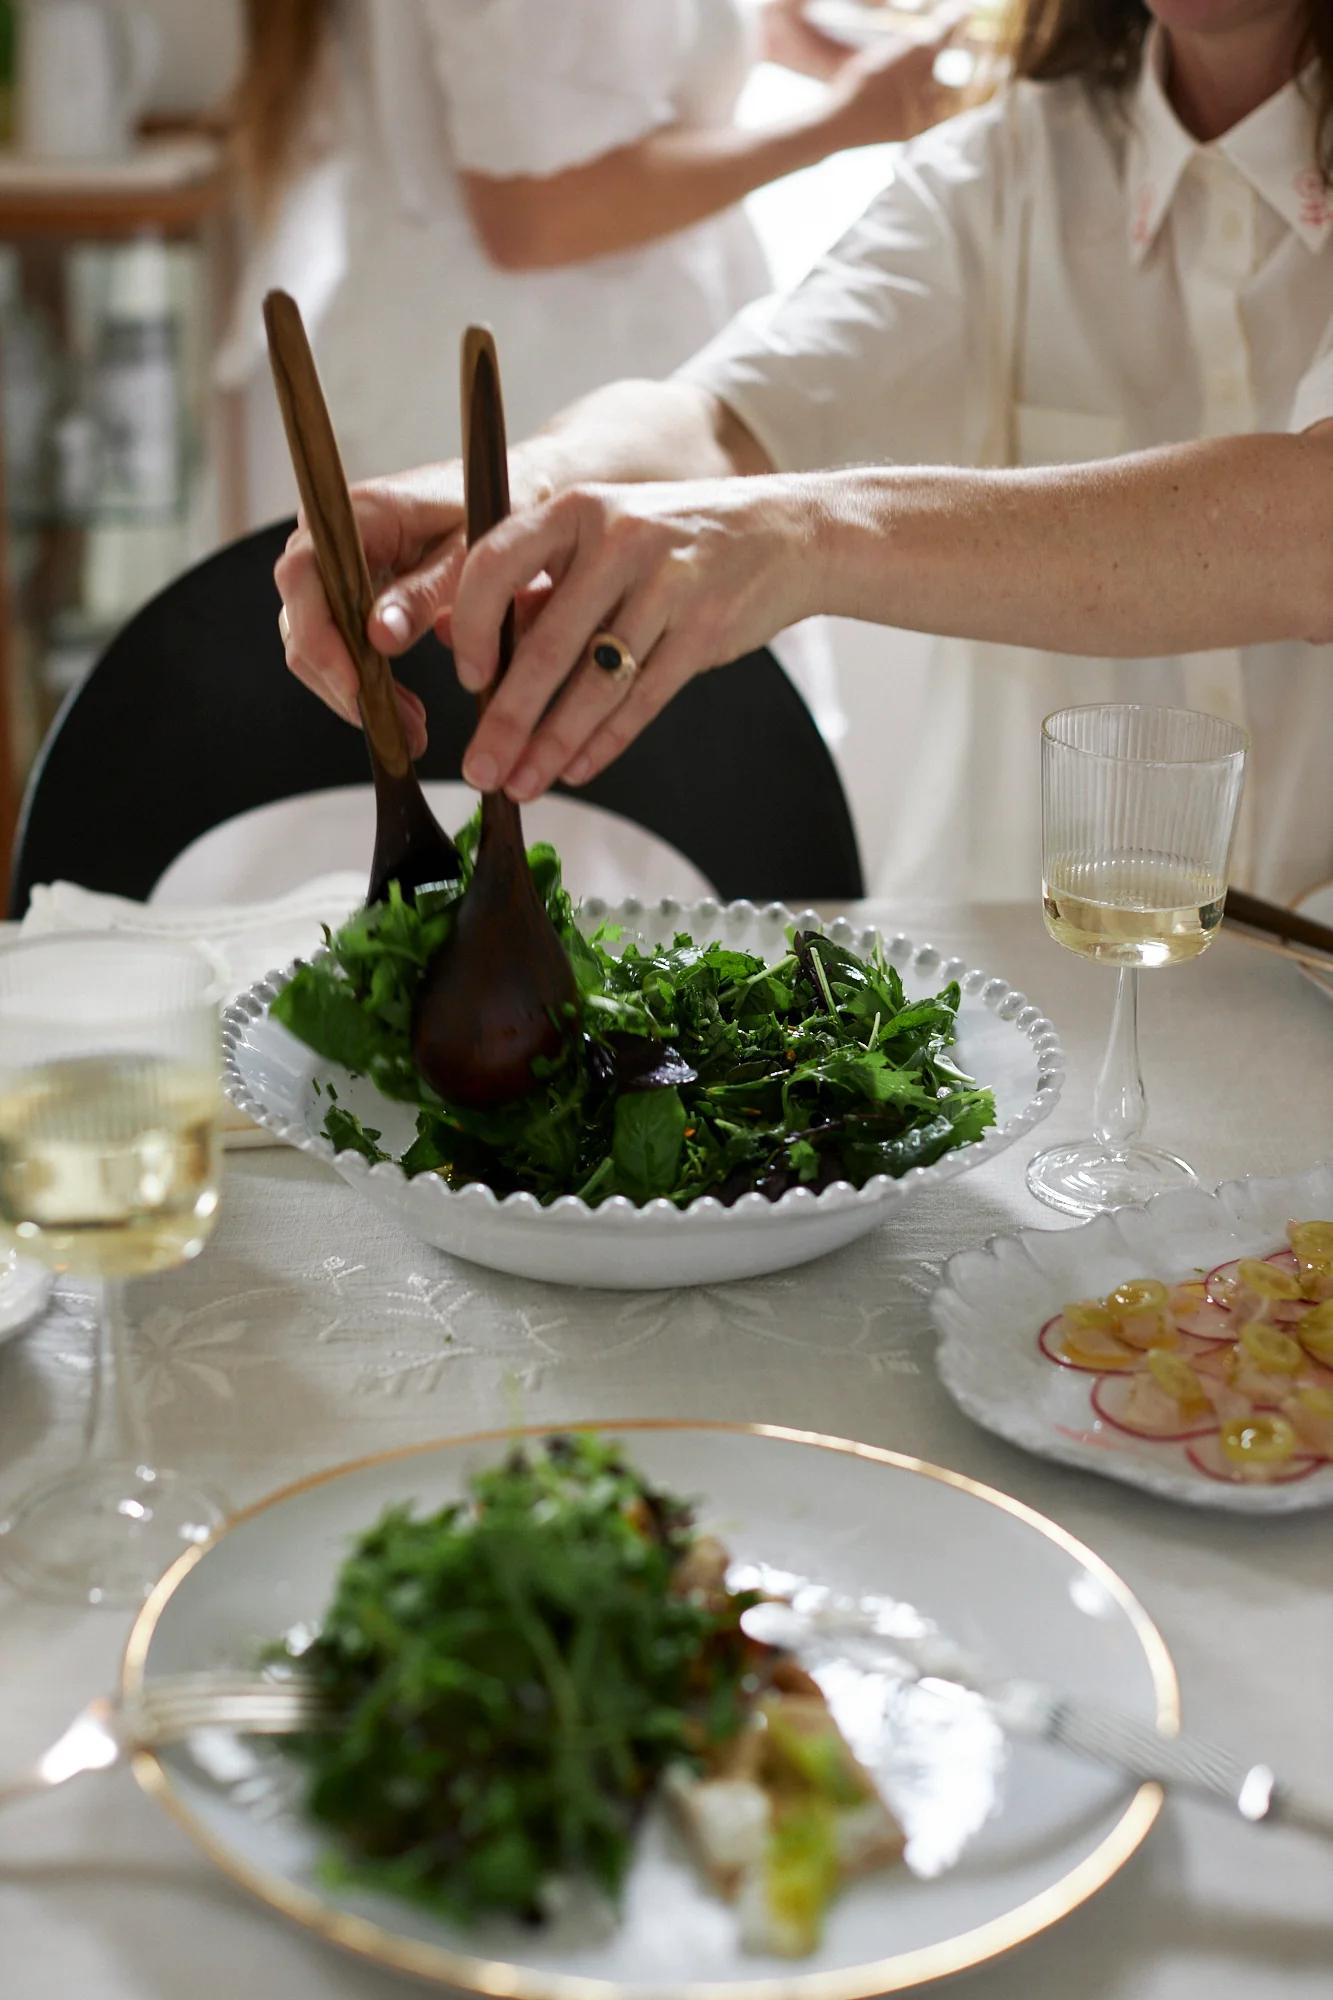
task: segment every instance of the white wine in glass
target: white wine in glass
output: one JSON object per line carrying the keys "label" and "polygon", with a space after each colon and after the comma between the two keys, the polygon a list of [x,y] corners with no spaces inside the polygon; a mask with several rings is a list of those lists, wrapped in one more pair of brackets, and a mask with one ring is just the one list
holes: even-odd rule
{"label": "white wine in glass", "polygon": [[1194,1170],[1181,1157],[1142,1141],[1147,1105],[1137,1048],[1138,972],[1184,963],[1206,950],[1222,920],[1230,849],[1243,780],[1247,739],[1240,727],[1215,716],[1134,703],[1065,709],[1045,718],[1042,743],[1043,911],[1048,931],[1066,949],[1118,969],[1119,977],[1109,1045],[1096,1087],[1091,1139],[1045,1150],[1028,1166],[1028,1186],[1039,1199],[1071,1215],[1089,1216],[1195,1180]]}
{"label": "white wine in glass", "polygon": [[1120,966],[1153,968],[1185,962],[1205,950],[1222,919],[1226,882],[1178,857],[1114,855],[1091,861],[1051,856],[1043,886],[1043,908],[1048,932],[1066,948],[1097,961]]}
{"label": "white wine in glass", "polygon": [[87,1056],[41,1064],[0,1088],[0,1216],[24,1251],[53,1266],[107,1279],[147,1275],[173,1267],[199,1254],[216,1210],[218,1174],[217,1083],[209,1072],[153,1055]]}
{"label": "white wine in glass", "polygon": [[218,1209],[220,1160],[217,1013],[213,968],[189,947],[168,942],[95,934],[41,939],[0,948],[0,1228],[19,1249],[57,1270],[100,1282],[101,1328],[86,1455],[83,1464],[26,1496],[0,1527],[0,1568],[22,1588],[46,1597],[111,1605],[137,1602],[181,1548],[202,1539],[222,1515],[219,1501],[182,1475],[150,1464],[137,1420],[125,1356],[122,1282],[181,1265],[203,1249]]}

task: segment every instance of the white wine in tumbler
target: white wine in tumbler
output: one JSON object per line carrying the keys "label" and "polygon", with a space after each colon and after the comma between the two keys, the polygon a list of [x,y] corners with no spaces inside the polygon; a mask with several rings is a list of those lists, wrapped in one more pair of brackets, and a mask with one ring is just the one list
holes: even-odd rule
{"label": "white wine in tumbler", "polygon": [[218,1203],[217,1082],[210,1071],[150,1055],[83,1056],[42,1064],[9,1079],[0,1093],[0,1222],[22,1249],[56,1268],[102,1278],[137,1276],[169,1269],[198,1254],[212,1226]]}
{"label": "white wine in tumbler", "polygon": [[1210,942],[1222,918],[1227,885],[1216,876],[1171,856],[1113,856],[1078,862],[1059,857],[1048,860],[1043,892],[1044,916],[1049,933],[1066,948],[1097,961],[1121,966],[1152,968],[1176,964],[1198,956]]}

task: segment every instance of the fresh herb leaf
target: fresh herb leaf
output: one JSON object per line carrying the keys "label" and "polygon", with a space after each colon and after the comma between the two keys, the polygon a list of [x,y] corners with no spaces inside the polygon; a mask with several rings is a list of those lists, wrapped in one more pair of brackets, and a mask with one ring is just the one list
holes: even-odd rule
{"label": "fresh herb leaf", "polygon": [[379,1147],[378,1142],[382,1135],[379,1129],[364,1126],[358,1116],[335,1104],[327,1111],[324,1124],[324,1132],[338,1151],[349,1150],[357,1152],[372,1163],[388,1160],[391,1156]]}
{"label": "fresh herb leaf", "polygon": [[687,1117],[679,1092],[674,1087],[624,1093],[616,1103],[612,1149],[612,1158],[624,1192],[641,1202],[670,1194],[676,1182]]}

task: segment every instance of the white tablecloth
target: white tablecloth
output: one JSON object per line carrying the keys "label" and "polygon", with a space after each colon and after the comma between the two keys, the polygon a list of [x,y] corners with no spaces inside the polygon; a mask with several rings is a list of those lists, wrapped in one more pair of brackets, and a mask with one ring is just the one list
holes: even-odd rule
{"label": "white tablecloth", "polygon": [[[224,1220],[199,1263],[136,1290],[138,1378],[159,1458],[212,1478],[240,1505],[312,1468],[401,1443],[503,1422],[657,1414],[775,1420],[905,1448],[1011,1491],[1083,1537],[1121,1572],[1159,1623],[1180,1668],[1186,1725],[1333,1787],[1333,1523],[1325,1513],[1263,1523],[1173,1508],[1119,1486],[1028,1458],[976,1429],[949,1404],[932,1371],[926,1300],[943,1257],[1013,1226],[1060,1226],[1025,1194],[1022,1148],[910,1209],[889,1227],[830,1259],[768,1280],[710,1290],[634,1295],[577,1293],[489,1275],[426,1250],[387,1224],[323,1169],[292,1153],[253,1153],[228,1161]],[[0,1821],[0,1997],[13,2000],[387,2000],[409,1988],[285,1928],[224,1883],[121,1772],[13,1809]],[[968,2000],[1328,2000],[1333,1991],[1333,1854],[1292,1834],[1249,1830],[1201,1807],[1171,1803],[1142,1853],[1096,1902],[1025,1951],[948,1989]],[[1333,1152],[1333,1007],[1283,961],[1225,937],[1202,962],[1144,981],[1144,1046],[1155,1137],[1186,1150],[1206,1180],[1300,1169]],[[1084,1130],[1111,994],[1110,977],[1050,945],[1033,908],[901,906],[868,914],[1006,976],[1053,1015],[1070,1049],[1068,1093],[1042,1140]],[[0,1583],[0,1771],[31,1760],[86,1697],[112,1683],[125,1617],[61,1611],[17,1599]],[[39,1327],[0,1350],[0,1498],[61,1466],[77,1447],[90,1361],[87,1318],[71,1286]]]}

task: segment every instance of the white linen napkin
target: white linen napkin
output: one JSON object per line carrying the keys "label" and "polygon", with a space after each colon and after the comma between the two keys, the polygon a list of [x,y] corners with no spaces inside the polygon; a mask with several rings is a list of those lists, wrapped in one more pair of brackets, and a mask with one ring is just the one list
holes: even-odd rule
{"label": "white linen napkin", "polygon": [[[75,931],[114,931],[153,937],[186,939],[200,946],[216,964],[227,1002],[297,956],[308,956],[322,944],[322,925],[338,926],[365,898],[365,875],[343,872],[319,877],[271,901],[259,903],[160,907],[89,890],[65,881],[35,886],[18,934],[28,937]],[[224,1141],[228,1146],[263,1145],[277,1142],[229,1106],[223,1116]]]}

